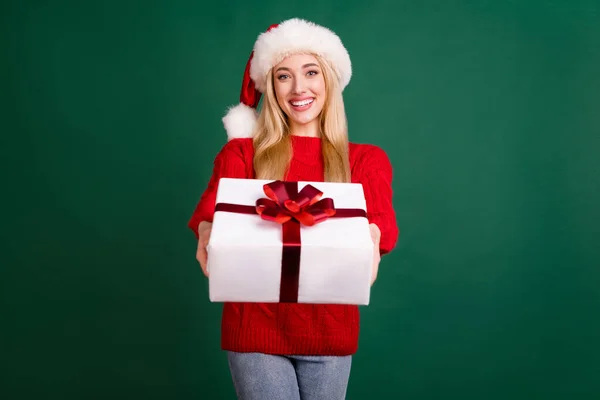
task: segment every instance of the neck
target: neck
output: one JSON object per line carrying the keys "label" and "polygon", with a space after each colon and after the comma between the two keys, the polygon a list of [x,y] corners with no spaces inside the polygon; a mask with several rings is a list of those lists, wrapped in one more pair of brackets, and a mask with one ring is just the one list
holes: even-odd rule
{"label": "neck", "polygon": [[300,125],[292,122],[290,128],[290,134],[295,136],[312,137],[320,137],[319,120],[315,119],[307,124]]}

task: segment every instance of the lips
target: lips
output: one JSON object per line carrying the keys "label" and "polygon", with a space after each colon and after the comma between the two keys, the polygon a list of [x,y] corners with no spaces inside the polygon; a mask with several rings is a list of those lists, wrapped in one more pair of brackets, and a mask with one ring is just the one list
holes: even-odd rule
{"label": "lips", "polygon": [[310,108],[314,101],[314,98],[310,98],[300,99],[296,99],[292,100],[289,102],[294,110],[301,111],[303,111],[309,108]]}

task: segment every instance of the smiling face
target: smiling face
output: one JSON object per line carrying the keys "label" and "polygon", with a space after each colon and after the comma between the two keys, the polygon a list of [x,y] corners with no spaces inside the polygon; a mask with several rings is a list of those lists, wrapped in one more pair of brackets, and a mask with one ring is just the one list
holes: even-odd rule
{"label": "smiling face", "polygon": [[325,81],[322,70],[317,59],[313,56],[308,54],[296,54],[288,57],[273,68],[273,85],[279,106],[288,117],[291,128],[313,124],[317,127],[319,122],[318,118],[323,108],[326,98]]}

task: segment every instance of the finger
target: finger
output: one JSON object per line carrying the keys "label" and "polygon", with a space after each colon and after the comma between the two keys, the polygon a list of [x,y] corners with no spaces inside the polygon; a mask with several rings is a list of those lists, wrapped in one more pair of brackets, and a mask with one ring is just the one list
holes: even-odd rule
{"label": "finger", "polygon": [[380,240],[380,236],[373,232],[371,232],[371,236],[373,243],[378,244],[379,244]]}
{"label": "finger", "polygon": [[208,278],[209,277],[209,273],[207,267],[207,259],[205,256],[201,261],[201,263],[200,263],[203,274]]}
{"label": "finger", "polygon": [[381,236],[381,232],[376,224],[370,224],[369,226],[371,235],[374,241],[379,241]]}
{"label": "finger", "polygon": [[200,264],[202,271],[206,277],[208,277],[207,262],[207,252],[204,246],[199,246],[197,253],[197,260]]}
{"label": "finger", "polygon": [[377,274],[378,276],[377,272],[374,272],[371,278],[371,280],[370,285],[372,286],[377,279]]}
{"label": "finger", "polygon": [[200,240],[202,247],[206,248],[208,246],[210,239],[210,232],[205,232],[200,238]]}

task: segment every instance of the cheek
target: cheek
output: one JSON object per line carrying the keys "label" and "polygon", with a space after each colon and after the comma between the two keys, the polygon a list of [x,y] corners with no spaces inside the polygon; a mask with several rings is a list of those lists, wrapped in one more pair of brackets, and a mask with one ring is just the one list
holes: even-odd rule
{"label": "cheek", "polygon": [[320,78],[314,81],[313,90],[316,93],[322,96],[326,95],[325,94],[325,82],[321,74]]}
{"label": "cheek", "polygon": [[313,92],[319,96],[321,100],[319,103],[318,111],[320,112],[323,107],[324,104],[323,104],[326,100],[326,91],[325,84],[324,80],[320,79],[322,80],[316,81],[314,87]]}
{"label": "cheek", "polygon": [[276,82],[274,85],[274,90],[278,104],[283,108],[285,104],[285,99],[287,94],[285,89],[283,85],[279,84]]}

